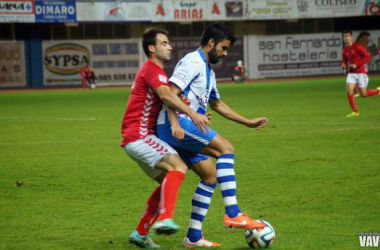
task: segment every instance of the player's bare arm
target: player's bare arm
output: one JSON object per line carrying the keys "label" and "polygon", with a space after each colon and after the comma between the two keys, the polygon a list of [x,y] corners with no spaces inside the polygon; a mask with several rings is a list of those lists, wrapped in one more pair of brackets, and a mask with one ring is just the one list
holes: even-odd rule
{"label": "player's bare arm", "polygon": [[215,100],[212,100],[210,103],[211,108],[217,112],[224,117],[235,122],[242,124],[248,127],[253,128],[259,129],[263,127],[268,123],[268,119],[264,117],[262,118],[248,119],[242,116],[237,113],[223,101],[219,99]]}
{"label": "player's bare arm", "polygon": [[207,127],[210,123],[207,117],[203,115],[199,114],[193,110],[179,99],[179,97],[174,93],[171,90],[168,86],[164,85],[158,87],[156,91],[160,99],[168,106],[176,110],[178,110],[186,114],[191,118],[194,123],[201,131],[205,131]]}
{"label": "player's bare arm", "polygon": [[180,88],[175,84],[171,82],[170,83],[170,88],[173,93],[177,95],[178,95],[182,92]]}
{"label": "player's bare arm", "polygon": [[180,126],[176,112],[173,108],[169,107],[168,108],[168,117],[171,124],[172,136],[178,140],[182,140],[184,139],[184,135],[185,133],[181,126]]}

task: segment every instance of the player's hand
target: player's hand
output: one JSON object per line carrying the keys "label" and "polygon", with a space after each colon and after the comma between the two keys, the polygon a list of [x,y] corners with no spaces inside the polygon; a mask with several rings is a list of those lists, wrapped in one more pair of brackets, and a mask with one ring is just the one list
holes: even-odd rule
{"label": "player's hand", "polygon": [[211,124],[208,117],[204,115],[202,115],[194,111],[192,111],[189,115],[194,124],[203,132],[209,131],[207,125],[211,125]]}
{"label": "player's hand", "polygon": [[246,124],[247,127],[259,129],[265,127],[267,125],[268,121],[268,119],[264,117],[262,118],[256,118],[248,121]]}
{"label": "player's hand", "polygon": [[179,141],[184,139],[185,132],[184,131],[179,125],[172,125],[171,129],[172,131],[172,136],[178,140],[179,140]]}
{"label": "player's hand", "polygon": [[352,64],[351,63],[350,68],[355,69],[357,68],[357,65],[356,64]]}
{"label": "player's hand", "polygon": [[346,69],[344,67],[343,72],[343,74],[346,75]]}

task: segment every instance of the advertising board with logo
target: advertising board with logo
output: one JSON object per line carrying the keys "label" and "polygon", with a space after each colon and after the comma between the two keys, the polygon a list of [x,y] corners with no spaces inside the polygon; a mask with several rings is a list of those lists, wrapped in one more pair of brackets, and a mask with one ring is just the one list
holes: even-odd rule
{"label": "advertising board with logo", "polygon": [[[215,71],[216,77],[218,79],[231,79],[236,62],[244,59],[243,46],[243,37],[237,37],[234,46],[228,52],[228,56],[220,61],[216,64],[211,64],[211,68]],[[165,66],[165,70],[168,76],[171,76],[178,61],[182,59],[187,53],[195,51],[200,45],[200,38],[198,37],[196,38],[171,38],[170,43],[173,49],[172,52],[172,58],[169,63]]]}
{"label": "advertising board with logo", "polygon": [[26,23],[35,22],[35,11],[34,0],[26,0],[12,1],[8,1],[0,0],[0,22],[15,22]]}
{"label": "advertising board with logo", "polygon": [[208,19],[207,14],[209,9],[208,4],[206,0],[185,0],[181,1],[161,0],[152,0],[151,7],[153,13],[152,14],[153,19],[152,21],[156,22],[169,21],[167,22],[178,21],[200,21]]}
{"label": "advertising board with logo", "polygon": [[298,18],[313,18],[334,17],[357,16],[376,15],[380,15],[380,2],[377,0],[346,0],[342,1],[322,0],[306,1],[308,0],[297,0],[298,10]]}
{"label": "advertising board with logo", "polygon": [[0,87],[19,87],[26,86],[26,78],[24,48],[24,42],[19,41],[15,42],[0,42]]}
{"label": "advertising board with logo", "polygon": [[215,20],[245,20],[245,7],[246,5],[244,0],[219,0],[213,1],[201,0],[193,1],[189,0],[185,1],[157,0],[152,0],[151,8],[153,20],[153,22],[172,21],[192,21]]}
{"label": "advertising board with logo", "polygon": [[362,15],[368,16],[375,15],[380,15],[380,1],[378,0],[367,0],[362,2]]}
{"label": "advertising board with logo", "polygon": [[75,0],[67,0],[63,1],[53,0],[48,1],[44,0],[35,0],[35,10],[36,22],[76,22],[76,17]]}
{"label": "advertising board with logo", "polygon": [[297,1],[281,0],[272,0],[260,1],[250,0],[248,1],[247,18],[250,19],[279,19],[296,18],[298,9],[297,8]]}
{"label": "advertising board with logo", "polygon": [[98,40],[94,41],[70,40],[64,42],[48,41],[43,41],[44,86],[57,86],[78,85],[82,85],[82,78],[78,73],[84,66],[89,65],[92,67],[98,80],[97,83],[100,85],[123,85],[132,84],[135,76],[142,61],[142,57],[139,44],[139,39],[130,39],[126,40]]}
{"label": "advertising board with logo", "polygon": [[342,74],[341,66],[343,42],[341,33],[322,33],[324,34],[268,36],[248,36],[248,44],[251,45],[247,48],[248,52],[249,68],[249,78],[262,78],[285,77],[301,76]]}
{"label": "advertising board with logo", "polygon": [[86,0],[76,0],[77,18],[78,21],[103,21],[107,22],[122,21],[151,21],[151,5],[150,0],[131,1],[121,0],[115,1],[93,2]]}
{"label": "advertising board with logo", "polygon": [[341,17],[346,16],[380,15],[380,2],[377,0],[315,0],[311,1],[305,0],[264,0],[260,1],[256,0],[217,0],[213,1],[201,0],[151,0],[152,22],[193,21],[216,20],[227,20],[231,19],[242,20],[288,19],[307,18]]}
{"label": "advertising board with logo", "polygon": [[208,1],[207,4],[208,5],[207,10],[208,10],[207,15],[207,19],[212,20],[244,20],[245,18],[246,10],[246,6],[245,1],[241,0],[234,0],[236,1],[228,0],[220,0],[216,1]]}

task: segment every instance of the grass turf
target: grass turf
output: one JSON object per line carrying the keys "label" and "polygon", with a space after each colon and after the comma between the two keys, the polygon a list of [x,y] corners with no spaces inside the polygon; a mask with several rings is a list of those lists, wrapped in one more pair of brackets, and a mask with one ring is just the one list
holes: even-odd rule
{"label": "grass turf", "polygon": [[[380,169],[379,159],[380,145],[380,97],[376,96],[365,99],[356,98],[361,117],[345,118],[350,111],[345,92],[344,78],[336,79],[296,80],[278,83],[274,82],[241,85],[225,84],[218,86],[223,100],[245,117],[269,117],[268,127],[258,131],[235,124],[213,113],[213,128],[234,144],[236,153],[236,171],[238,187],[238,199],[241,209],[253,217],[270,221],[276,232],[276,239],[271,249],[359,249],[358,232],[379,231]],[[121,121],[130,89],[111,89],[56,91],[43,91],[0,93],[0,215],[0,249],[138,249],[128,243],[127,237],[137,224],[149,194],[156,185],[146,177],[133,161],[129,159],[119,145]],[[227,230],[222,225],[224,210],[221,196],[218,187],[203,227],[205,237],[222,244],[222,249],[247,249],[243,230]],[[189,221],[191,198],[198,181],[197,176],[190,171],[181,188],[175,218],[181,227],[180,233],[169,237],[155,235],[154,240],[165,249],[179,249]],[[380,78],[371,77],[370,87],[380,86]]]}

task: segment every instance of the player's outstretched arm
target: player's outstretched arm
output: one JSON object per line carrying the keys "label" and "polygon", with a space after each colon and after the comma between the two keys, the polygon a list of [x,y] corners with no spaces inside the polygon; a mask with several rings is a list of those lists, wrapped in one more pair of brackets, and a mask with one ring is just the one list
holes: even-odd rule
{"label": "player's outstretched arm", "polygon": [[235,122],[242,124],[248,127],[253,128],[259,129],[263,127],[268,123],[268,119],[264,117],[260,118],[250,119],[248,119],[242,116],[237,113],[223,101],[219,99],[215,99],[210,102],[210,107],[224,117]]}
{"label": "player's outstretched arm", "polygon": [[157,88],[156,92],[160,99],[168,106],[176,110],[178,110],[186,114],[191,118],[194,123],[201,131],[204,131],[208,128],[206,128],[210,123],[207,117],[203,115],[199,114],[193,110],[183,102],[182,101],[177,95],[170,90],[169,86],[163,85],[161,85],[161,86]]}

